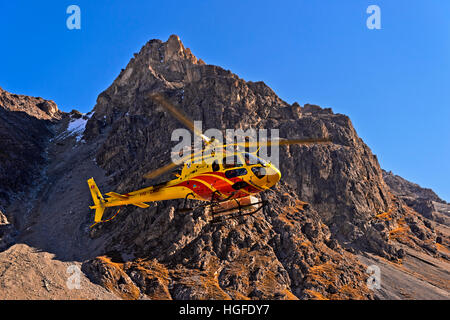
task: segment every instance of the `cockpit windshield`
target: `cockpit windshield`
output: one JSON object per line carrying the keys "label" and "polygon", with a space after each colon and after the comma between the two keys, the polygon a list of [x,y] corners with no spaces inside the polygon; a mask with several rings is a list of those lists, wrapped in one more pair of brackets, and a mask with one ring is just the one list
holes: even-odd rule
{"label": "cockpit windshield", "polygon": [[246,165],[254,165],[259,164],[263,166],[267,166],[268,163],[264,160],[250,153],[244,153],[244,156]]}

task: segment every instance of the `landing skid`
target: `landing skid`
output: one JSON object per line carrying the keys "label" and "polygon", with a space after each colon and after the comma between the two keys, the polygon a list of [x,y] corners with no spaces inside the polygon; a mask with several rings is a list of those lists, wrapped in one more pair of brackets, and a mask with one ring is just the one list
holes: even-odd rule
{"label": "landing skid", "polygon": [[[185,198],[183,203],[183,207],[177,209],[177,212],[182,213],[188,213],[193,212],[197,209],[202,208],[208,208],[210,213],[212,217],[211,223],[214,224],[220,223],[230,219],[233,219],[245,216],[249,216],[255,214],[261,210],[267,203],[267,201],[262,201],[252,202],[244,204],[241,201],[245,198],[235,199],[231,199],[234,194],[232,194],[227,198],[223,200],[219,200],[215,199],[216,193],[215,191],[212,196],[210,201],[205,204],[198,205],[194,207],[187,207],[186,204],[189,197],[194,197],[194,193],[189,193]],[[230,205],[231,202],[233,206],[230,208],[223,209],[224,204]]]}
{"label": "landing skid", "polygon": [[226,210],[214,211],[214,207],[211,207],[211,214],[212,218],[211,223],[216,224],[224,222],[227,220],[234,219],[241,217],[253,215],[260,211],[267,203],[266,201],[260,201],[247,205],[241,205],[238,198],[236,199],[237,207],[232,209]]}

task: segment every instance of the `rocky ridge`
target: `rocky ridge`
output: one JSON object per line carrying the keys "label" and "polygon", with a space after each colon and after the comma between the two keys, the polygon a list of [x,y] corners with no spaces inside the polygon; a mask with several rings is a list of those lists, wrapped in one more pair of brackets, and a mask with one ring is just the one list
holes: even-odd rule
{"label": "rocky ridge", "polygon": [[[12,94],[0,88],[0,142],[1,146],[0,151],[0,209],[10,204],[14,197],[16,195],[27,190],[30,185],[33,185],[40,175],[46,158],[45,150],[50,138],[53,134],[52,128],[54,123],[62,118],[63,114],[57,107],[53,101],[21,95]],[[15,217],[9,217],[13,221]]]}
{"label": "rocky ridge", "polygon": [[443,200],[430,189],[420,187],[419,185],[410,182],[397,175],[396,175],[391,172],[387,172],[383,170],[383,175],[384,179],[394,194],[401,199],[410,207],[428,219],[436,221],[447,226],[450,226],[450,204],[449,204]]}

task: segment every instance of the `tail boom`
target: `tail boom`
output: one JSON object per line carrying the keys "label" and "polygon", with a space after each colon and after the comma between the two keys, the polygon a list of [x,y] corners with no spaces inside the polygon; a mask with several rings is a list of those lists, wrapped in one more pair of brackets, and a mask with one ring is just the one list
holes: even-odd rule
{"label": "tail boom", "polygon": [[90,190],[94,205],[89,207],[95,210],[95,216],[94,220],[96,223],[101,222],[105,209],[111,207],[131,205],[141,208],[147,208],[150,206],[145,202],[150,202],[175,199],[182,199],[192,192],[190,189],[182,186],[172,186],[165,188],[161,188],[155,189],[155,187],[148,187],[140,190],[125,194],[120,194],[115,192],[111,192],[104,194],[108,197],[105,199],[102,195],[93,178],[87,180]]}

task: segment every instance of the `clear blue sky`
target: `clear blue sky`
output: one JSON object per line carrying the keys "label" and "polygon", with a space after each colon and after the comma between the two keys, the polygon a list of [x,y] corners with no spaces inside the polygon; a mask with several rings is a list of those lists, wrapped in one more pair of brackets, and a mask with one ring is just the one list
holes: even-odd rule
{"label": "clear blue sky", "polygon": [[[11,92],[53,99],[63,111],[70,111],[73,107],[86,113],[92,109],[99,93],[108,87],[136,52],[150,39],[158,38],[165,41],[173,33],[179,35],[186,47],[207,63],[219,65],[230,70],[246,80],[265,81],[284,101],[317,104],[350,116],[357,131],[378,157],[382,167],[426,187],[432,188],[445,200],[450,201],[450,63],[450,0],[378,0],[366,1],[362,0],[230,1],[114,1],[110,0],[36,1],[15,0],[0,2],[0,24],[2,32],[0,52],[0,86]],[[81,9],[81,31],[66,29],[66,7],[76,3]],[[373,3],[381,8],[382,30],[368,30],[366,8]]]}

